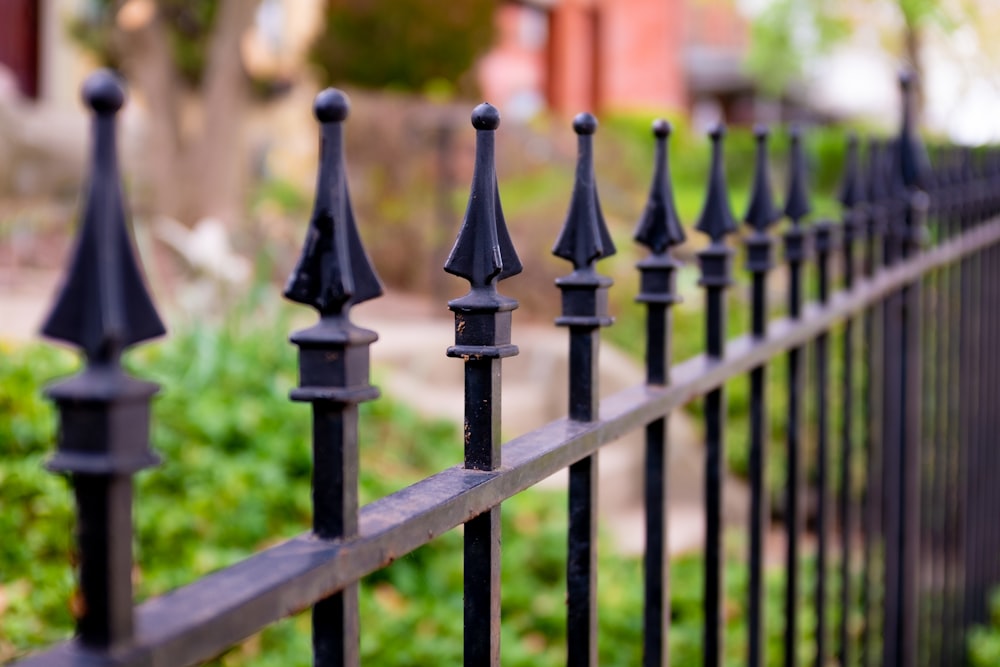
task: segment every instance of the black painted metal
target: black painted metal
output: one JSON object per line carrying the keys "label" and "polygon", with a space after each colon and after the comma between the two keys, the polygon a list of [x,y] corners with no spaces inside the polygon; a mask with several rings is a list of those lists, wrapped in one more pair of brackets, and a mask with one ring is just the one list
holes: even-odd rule
{"label": "black painted metal", "polygon": [[[761,365],[750,372],[750,438],[749,469],[751,496],[749,528],[748,663],[749,667],[759,667],[765,664],[764,603],[764,543],[769,522],[766,476],[767,464],[767,442],[766,365]],[[768,129],[759,126],[755,131],[757,145],[753,187],[750,202],[744,220],[754,230],[745,240],[747,261],[746,267],[751,274],[751,334],[756,337],[765,337],[767,329],[767,274],[773,266],[773,241],[768,229],[780,220],[781,214],[774,204],[768,170],[767,149]]]}
{"label": "black painted metal", "polygon": [[[854,418],[856,401],[855,386],[855,318],[849,318],[844,322],[841,356],[842,369],[841,384],[841,434],[839,502],[839,519],[841,539],[840,566],[840,611],[837,659],[841,665],[852,665],[851,632],[853,602],[852,589],[852,559],[854,472],[854,451],[855,447]],[[865,221],[864,193],[858,154],[857,137],[851,136],[848,141],[844,181],[839,199],[844,209],[841,240],[843,286],[847,291],[855,288],[855,243]]]}
{"label": "black painted metal", "polygon": [[[648,248],[651,254],[636,264],[641,274],[639,294],[635,300],[646,305],[646,382],[650,385],[666,385],[670,383],[671,339],[672,328],[671,309],[680,299],[675,284],[676,272],[681,265],[670,253],[670,248],[683,242],[685,237],[674,203],[669,171],[667,144],[671,129],[665,120],[656,120],[653,125],[656,148],[654,172],[646,208],[635,232],[635,240]],[[646,425],[645,484],[645,521],[643,656],[643,667],[663,666],[669,664],[669,647],[670,604],[667,495],[668,435],[668,416],[663,416]]]}
{"label": "black painted metal", "polygon": [[[607,292],[612,280],[596,273],[596,260],[615,254],[615,249],[601,211],[594,174],[592,137],[597,128],[597,120],[590,113],[581,113],[574,119],[573,128],[578,136],[578,159],[570,209],[552,253],[573,263],[574,271],[567,276],[557,279],[556,283],[562,292],[562,315],[556,321],[556,325],[569,327],[569,342],[568,413],[571,420],[589,422],[599,419],[598,377],[599,329],[614,322],[607,312]],[[597,504],[598,460],[596,453],[571,464],[569,471],[569,523],[567,577],[567,665],[593,666],[597,664]]]}
{"label": "black painted metal", "polygon": [[727,342],[725,358],[716,361],[701,355],[672,366],[670,386],[659,387],[644,385],[627,389],[601,400],[601,421],[586,423],[560,419],[504,444],[504,466],[490,473],[457,465],[361,508],[357,538],[347,541],[317,541],[307,534],[266,549],[233,566],[207,576],[167,595],[145,602],[136,609],[136,637],[132,646],[110,657],[81,652],[73,641],[21,662],[27,667],[46,665],[100,665],[193,664],[212,657],[234,643],[286,615],[288,609],[303,609],[386,565],[570,465],[623,435],[679,408],[732,378],[744,375],[767,360],[814,339],[818,333],[881,302],[887,296],[925,272],[969,258],[984,247],[1000,243],[1000,221],[994,221],[872,277],[861,290],[833,295],[827,309],[805,307],[800,319],[779,318],[771,321],[765,339],[742,336]]}
{"label": "black painted metal", "polygon": [[[919,279],[902,287],[901,292],[887,301],[888,317],[891,324],[886,337],[888,396],[886,415],[887,476],[886,585],[886,628],[882,663],[910,667],[917,664],[917,633],[919,613],[919,535],[920,517],[919,456],[921,448],[920,424],[920,329],[921,283]],[[912,123],[911,80],[907,74],[900,78],[904,98],[902,129],[894,147],[897,166],[894,179],[897,217],[891,224],[890,237],[896,238],[898,255],[889,255],[890,262],[907,259],[917,253],[925,238],[924,218],[927,206],[927,196],[923,191],[925,166],[922,146],[918,144]]]}
{"label": "black painted metal", "polygon": [[[511,315],[519,303],[498,293],[497,283],[520,272],[522,267],[509,236],[501,206],[494,162],[494,134],[500,123],[500,113],[489,104],[480,104],[472,113],[472,124],[476,131],[476,158],[470,197],[461,229],[444,268],[448,272],[466,279],[470,284],[470,292],[448,303],[455,316],[455,345],[447,349],[448,356],[463,359],[465,368],[465,407],[464,428],[465,468],[472,471],[495,471],[501,466],[500,399],[502,359],[518,354],[518,348],[511,343]],[[465,617],[464,663],[469,666],[500,665],[500,595],[501,539],[499,498],[496,503],[470,515],[465,524],[464,557]]]}
{"label": "black painted metal", "polygon": [[[817,454],[816,517],[817,547],[816,584],[816,641],[815,664],[820,667],[826,664],[828,632],[828,607],[827,602],[829,539],[829,391],[829,334],[824,332],[816,338],[814,345],[816,374],[816,432]],[[818,278],[818,302],[824,306],[829,301],[829,256],[833,248],[833,224],[823,219],[817,223],[813,229]]]}
{"label": "black painted metal", "polygon": [[[302,254],[288,281],[284,296],[317,309],[320,319],[315,326],[292,334],[291,341],[299,347],[300,386],[291,392],[291,399],[313,403],[313,532],[317,538],[329,540],[351,538],[358,533],[358,403],[378,397],[378,390],[369,384],[369,346],[378,338],[374,332],[354,326],[349,317],[350,306],[382,295],[382,287],[361,244],[350,201],[344,162],[342,124],[349,112],[347,96],[335,89],[326,89],[317,96],[313,110],[322,127],[315,203]],[[357,583],[353,584],[315,604],[312,611],[314,665],[338,667],[360,664]]]}
{"label": "black painted metal", "polygon": [[[829,404],[841,403],[839,478],[841,613],[835,650],[840,665],[855,664],[851,630],[853,487],[863,488],[860,665],[959,664],[969,623],[984,618],[987,593],[1000,577],[996,446],[999,355],[989,346],[1000,326],[1000,232],[997,157],[940,151],[930,181],[907,103],[899,139],[869,147],[866,193],[852,144],[845,183],[843,224],[814,226],[820,301],[804,305],[802,270],[809,239],[801,224],[809,209],[801,138],[793,134],[785,239],[789,293],[789,317],[767,321],[767,275],[773,265],[769,228],[777,219],[767,179],[766,132],[759,131],[754,191],[746,214],[751,333],[725,341],[725,290],[731,282],[731,252],[724,237],[736,229],[723,176],[722,129],[713,131],[712,173],[699,225],[710,241],[698,256],[706,298],[706,354],[670,367],[671,309],[679,300],[672,247],[684,240],[669,186],[666,122],[654,123],[657,153],[649,201],[634,236],[651,251],[638,265],[647,317],[647,383],[597,400],[598,328],[608,324],[607,278],[596,274],[595,262],[615,251],[598,202],[592,155],[593,116],[582,114],[574,121],[580,152],[570,211],[554,252],[574,263],[574,272],[556,282],[564,294],[560,324],[570,328],[570,415],[506,443],[500,461],[500,360],[518,352],[511,342],[511,314],[518,302],[497,293],[497,282],[521,271],[501,210],[494,159],[498,111],[483,104],[472,113],[478,147],[469,208],[445,269],[469,281],[469,293],[448,303],[455,316],[455,343],[447,353],[465,361],[465,462],[360,509],[357,505],[357,404],[378,395],[369,382],[368,350],[377,335],[350,322],[349,308],[382,292],[360,240],[349,199],[342,145],[348,99],[333,89],[319,94],[314,110],[322,128],[316,202],[301,257],[286,287],[286,297],[317,309],[320,322],[291,336],[299,351],[300,383],[291,398],[312,403],[314,448],[313,531],[133,609],[131,590],[131,475],[156,459],[147,446],[149,401],[157,387],[125,376],[118,361],[124,348],[164,332],[130,246],[114,153],[114,115],[125,99],[115,76],[103,71],[87,82],[84,98],[95,113],[95,152],[74,263],[42,332],[82,348],[88,359],[83,373],[48,390],[62,414],[59,448],[49,467],[71,473],[78,506],[83,612],[78,638],[23,661],[22,665],[186,665],[205,660],[294,610],[313,607],[315,665],[358,664],[357,585],[361,578],[457,526],[465,525],[465,664],[500,665],[500,504],[561,469],[570,468],[568,662],[596,665],[596,456],[601,447],[633,429],[646,429],[645,665],[667,665],[670,606],[667,547],[667,415],[705,396],[706,446],[705,665],[722,663],[722,489],[727,381],[749,374],[751,487],[748,663],[763,665],[763,548],[766,529],[766,366],[780,353],[789,357],[786,528],[789,536],[784,660],[792,665],[801,646],[796,625],[800,587],[803,348],[814,343],[817,354],[818,499],[817,664],[827,664]],[[828,391],[831,354],[843,364],[838,402]],[[927,190],[931,193],[934,247],[924,249]],[[834,290],[828,262],[839,251],[844,289]],[[861,275],[855,276],[854,243],[864,233]],[[865,456],[865,480],[852,478],[855,455]],[[843,325],[843,348],[830,349],[829,335]],[[854,323],[860,318],[866,345],[858,349]],[[858,406],[863,437],[856,443],[854,407]]]}
{"label": "black painted metal", "polygon": [[[882,355],[884,330],[882,303],[865,311],[863,326],[867,346],[865,382],[865,447],[868,472],[865,487],[865,519],[863,531],[862,602],[864,617],[860,649],[863,666],[875,664],[874,656],[880,652],[880,617],[875,610],[881,607],[882,575],[881,542],[883,497],[882,490],[883,449],[881,436],[883,395]],[[869,280],[876,275],[884,255],[887,211],[885,203],[886,196],[882,176],[882,146],[872,139],[868,144],[866,201],[868,206],[865,230],[865,247],[863,261],[863,274]]]}
{"label": "black painted metal", "polygon": [[[703,666],[720,667],[722,663],[723,627],[723,562],[722,489],[725,454],[724,426],[726,406],[723,384],[705,394],[704,405],[706,457],[705,462],[705,511],[706,531],[704,575],[704,611],[705,627],[703,647]],[[725,348],[725,290],[732,282],[730,266],[732,251],[725,243],[725,237],[738,229],[729,206],[722,155],[724,128],[719,125],[709,133],[712,143],[712,161],[706,199],[696,228],[709,237],[709,246],[697,254],[702,275],[699,283],[706,290],[706,357],[710,360],[723,358]]]}
{"label": "black painted metal", "polygon": [[[801,453],[801,397],[804,386],[802,348],[796,347],[788,351],[787,368],[787,475],[785,508],[786,548],[785,627],[783,647],[784,666],[791,667],[797,666],[798,634],[799,560],[800,535],[802,519],[800,503]],[[794,128],[791,135],[790,173],[788,194],[784,212],[793,224],[784,232],[785,256],[788,267],[788,310],[790,319],[802,318],[802,265],[807,256],[808,235],[801,225],[801,221],[810,210],[805,187],[805,162],[798,128]]]}
{"label": "black painted metal", "polygon": [[77,531],[80,605],[83,611],[77,619],[78,640],[83,647],[113,651],[133,640],[132,557],[132,475],[158,462],[148,443],[150,401],[158,386],[128,376],[121,367],[121,353],[128,347],[166,332],[148,293],[129,236],[117,162],[114,118],[126,99],[123,85],[111,71],[103,70],[91,75],[84,84],[83,97],[93,116],[93,145],[88,186],[72,264],[53,308],[42,327],[42,335],[80,347],[87,359],[84,372],[49,387],[45,394],[56,403],[61,419],[57,454],[46,465],[51,471],[70,474],[77,505]]}

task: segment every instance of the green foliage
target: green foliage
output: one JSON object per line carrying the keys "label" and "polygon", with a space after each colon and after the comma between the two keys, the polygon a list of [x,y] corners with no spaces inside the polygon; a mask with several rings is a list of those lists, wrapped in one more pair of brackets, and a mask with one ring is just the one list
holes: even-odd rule
{"label": "green foliage", "polygon": [[766,93],[777,96],[784,92],[789,83],[801,77],[808,65],[818,57],[828,52],[838,42],[850,34],[849,22],[839,11],[838,3],[821,0],[776,0],[767,5],[755,19],[751,27],[751,47],[747,64],[749,69]]}
{"label": "green foliage", "polygon": [[969,659],[972,667],[994,667],[1000,663],[1000,590],[996,590],[992,595],[990,603],[990,612],[987,625],[974,627],[970,632],[969,639]]}
{"label": "green foliage", "polygon": [[[166,340],[131,352],[126,361],[132,373],[161,382],[164,390],[155,401],[152,440],[164,463],[136,477],[136,587],[139,600],[163,593],[308,528],[310,514],[309,491],[311,465],[308,407],[288,401],[287,393],[296,384],[294,348],[285,342],[292,308],[253,296],[220,324],[186,323]],[[42,383],[75,371],[75,356],[45,345],[0,350],[0,530],[19,539],[0,541],[0,656],[2,662],[69,636],[72,628],[72,500],[68,485],[41,467],[52,449],[55,421],[52,406],[40,396]],[[456,529],[362,581],[360,593],[363,660],[369,665],[457,664],[462,643],[461,529]],[[554,667],[565,662],[565,585],[567,512],[565,492],[531,489],[503,505],[503,664],[519,667]],[[362,405],[361,495],[366,503],[460,461],[461,443],[454,425],[424,420],[389,398]],[[602,539],[599,552],[600,663],[627,666],[640,663],[642,593],[640,560],[619,555]],[[672,664],[699,664],[701,654],[702,610],[702,562],[694,555],[673,560],[670,647]],[[309,665],[309,621],[307,612],[277,624],[217,657],[213,665]],[[741,549],[728,557],[726,599],[727,664],[739,665],[746,650],[746,576]],[[781,629],[781,576],[768,577],[768,641],[775,661]]]}
{"label": "green foliage", "polygon": [[[183,81],[192,86],[200,83],[208,55],[208,50],[219,4],[218,0],[203,0],[199,2],[189,2],[185,0],[156,0],[158,15],[167,30],[175,66]],[[69,20],[68,30],[71,37],[84,48],[94,54],[103,65],[120,68],[122,58],[115,35],[116,12],[121,3],[116,0],[91,0],[87,11]]]}
{"label": "green foliage", "polygon": [[311,59],[318,68],[324,83],[351,84],[366,88],[387,88],[404,91],[441,93],[455,90],[459,80],[492,44],[494,32],[493,21],[497,0],[469,0],[444,7],[434,0],[328,0],[324,27],[312,48]]}

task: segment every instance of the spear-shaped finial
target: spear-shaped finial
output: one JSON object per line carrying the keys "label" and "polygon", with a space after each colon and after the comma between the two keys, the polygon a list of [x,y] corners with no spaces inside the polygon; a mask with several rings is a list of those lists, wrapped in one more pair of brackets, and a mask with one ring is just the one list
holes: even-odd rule
{"label": "spear-shaped finial", "polygon": [[864,200],[865,196],[858,156],[858,140],[856,135],[852,134],[848,138],[845,165],[845,171],[838,199],[846,209],[852,209]]}
{"label": "spear-shaped finial", "polygon": [[744,219],[747,224],[759,233],[763,233],[780,219],[781,213],[774,203],[769,174],[767,146],[769,131],[765,125],[760,125],[755,128],[756,149],[754,178],[750,201]]}
{"label": "spear-shaped finial", "polygon": [[52,310],[42,328],[43,335],[82,347],[90,364],[116,363],[124,349],[139,342],[165,334],[165,329],[148,292],[129,237],[116,154],[115,117],[125,100],[125,90],[117,76],[109,70],[100,70],[88,78],[83,87],[83,98],[94,114],[94,136],[89,183],[85,194],[82,220],[70,269]]}
{"label": "spear-shaped finial", "polygon": [[102,69],[85,80],[82,97],[94,114],[94,146],[79,232],[70,270],[41,333],[82,347],[88,360],[83,372],[48,387],[45,394],[57,404],[60,414],[57,450],[46,466],[51,472],[68,473],[77,499],[78,515],[76,531],[79,580],[77,631],[80,646],[105,653],[128,645],[133,638],[132,560],[132,478],[136,472],[159,462],[149,447],[150,400],[159,387],[127,375],[120,366],[120,354],[129,346],[166,332],[150,298],[128,232],[115,146],[115,115],[125,101],[124,87],[114,73]]}
{"label": "spear-shaped finial", "polygon": [[708,235],[713,244],[721,242],[724,236],[733,233],[738,229],[729,204],[728,193],[725,179],[723,159],[723,144],[725,129],[723,125],[719,124],[710,131],[709,135],[712,142],[712,161],[710,171],[707,196],[696,229]]}
{"label": "spear-shaped finial", "polygon": [[671,125],[665,120],[659,119],[653,122],[653,129],[656,145],[654,172],[646,207],[634,233],[634,239],[651,250],[655,254],[662,254],[667,248],[684,243],[685,235],[676,209],[670,177],[667,143],[672,130]]}
{"label": "spear-shaped finial", "polygon": [[477,131],[476,156],[471,193],[463,222],[458,236],[444,267],[445,272],[465,278],[470,282],[473,290],[491,287],[495,290],[495,281],[502,280],[520,273],[522,266],[511,241],[502,210],[498,190],[495,166],[494,132],[500,125],[500,112],[488,103],[482,103],[475,108],[472,115],[472,125]]}
{"label": "spear-shaped finial", "polygon": [[578,159],[572,196],[569,211],[560,235],[553,248],[553,254],[573,263],[575,269],[584,268],[599,258],[611,256],[616,250],[607,228],[601,209],[594,175],[592,138],[597,128],[597,120],[591,113],[580,113],[574,119],[573,128],[578,136]]}
{"label": "spear-shaped finial", "polygon": [[314,113],[321,126],[320,158],[314,207],[300,259],[288,280],[284,294],[290,300],[314,307],[323,316],[340,314],[347,307],[382,295],[382,286],[362,245],[355,220],[349,194],[344,157],[342,124],[349,112],[349,101],[345,93],[329,87],[317,95],[314,105]]}
{"label": "spear-shaped finial", "polygon": [[806,182],[806,166],[804,153],[802,145],[800,128],[796,126],[791,129],[790,172],[788,192],[784,214],[796,225],[811,211]]}

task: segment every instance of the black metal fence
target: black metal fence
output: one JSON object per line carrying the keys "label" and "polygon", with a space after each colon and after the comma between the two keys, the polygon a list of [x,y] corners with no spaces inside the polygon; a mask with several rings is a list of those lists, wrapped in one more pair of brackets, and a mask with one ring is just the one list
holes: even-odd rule
{"label": "black metal fence", "polygon": [[[666,665],[670,618],[666,507],[667,421],[671,412],[702,396],[705,425],[704,666],[722,664],[722,505],[727,382],[750,382],[749,665],[763,665],[763,550],[770,519],[766,495],[768,365],[786,356],[787,468],[784,530],[787,536],[783,665],[797,665],[799,608],[814,605],[816,665],[955,665],[964,663],[966,629],[985,617],[985,596],[1000,579],[998,404],[1000,308],[1000,155],[942,146],[931,169],[912,125],[907,78],[903,79],[904,115],[898,138],[849,145],[841,222],[804,223],[810,211],[803,146],[792,134],[789,187],[783,212],[775,207],[768,178],[767,131],[758,130],[756,170],[743,245],[750,285],[751,331],[726,341],[726,291],[733,283],[734,249],[725,238],[738,231],[724,178],[722,127],[711,132],[713,156],[706,201],[696,228],[709,239],[697,256],[705,295],[705,355],[671,364],[671,309],[678,301],[672,248],[686,239],[673,203],[667,163],[668,123],[655,122],[656,155],[652,189],[634,238],[650,252],[638,265],[647,317],[646,383],[598,401],[599,330],[611,323],[607,308],[608,278],[597,273],[596,262],[616,252],[602,216],[594,177],[592,138],[598,123],[587,113],[575,118],[579,157],[569,216],[553,250],[574,269],[556,282],[563,295],[558,325],[569,328],[569,415],[500,446],[501,360],[519,353],[512,341],[513,300],[498,293],[498,283],[522,269],[503,218],[493,159],[499,112],[485,103],[473,111],[477,153],[468,212],[444,270],[470,282],[469,293],[448,303],[455,316],[455,344],[446,351],[465,367],[465,462],[359,509],[357,405],[379,395],[369,383],[369,347],[377,335],[350,322],[350,307],[381,294],[381,285],[361,244],[348,193],[341,145],[348,100],[337,90],[322,91],[314,105],[322,135],[316,203],[300,259],[284,295],[319,311],[319,323],[291,336],[299,348],[300,382],[291,399],[313,404],[313,530],[133,609],[131,475],[157,461],[148,446],[149,404],[157,386],[126,376],[119,363],[123,349],[165,332],[147,292],[128,236],[116,162],[114,119],[125,98],[116,77],[103,71],[88,79],[83,94],[95,117],[94,161],[75,256],[43,333],[83,349],[86,369],[47,390],[62,416],[57,453],[48,466],[71,477],[78,505],[80,611],[76,638],[23,661],[21,665],[188,665],[209,658],[274,621],[312,607],[314,660],[319,666],[359,663],[358,581],[456,526],[465,525],[465,664],[498,665],[500,661],[501,502],[568,467],[567,657],[570,665],[596,665],[596,486],[599,449],[628,431],[645,428],[645,570],[644,665]],[[781,237],[787,281],[787,315],[768,320],[766,278],[777,266],[773,227],[783,217],[791,220]],[[815,599],[805,600],[801,568],[808,551],[817,559]],[[827,618],[828,581],[839,571],[842,619]],[[815,496],[815,549],[806,541],[803,498]],[[816,438],[815,478],[804,477],[806,430]],[[853,634],[844,618],[859,597],[864,627]],[[805,304],[804,280],[813,272],[819,299]],[[815,394],[815,418],[805,419],[805,395]],[[811,348],[816,373],[804,373]]]}

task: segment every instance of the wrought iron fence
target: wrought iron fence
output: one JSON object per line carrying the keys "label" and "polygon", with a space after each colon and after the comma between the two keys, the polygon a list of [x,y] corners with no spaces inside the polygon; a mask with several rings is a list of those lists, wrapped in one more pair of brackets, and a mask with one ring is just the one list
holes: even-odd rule
{"label": "wrought iron fence", "polygon": [[[282,617],[312,607],[315,665],[355,665],[359,663],[358,581],[447,531],[464,524],[465,664],[500,664],[500,503],[568,467],[567,662],[572,665],[596,665],[596,501],[600,448],[630,430],[645,429],[645,608],[635,612],[644,625],[644,665],[666,665],[670,618],[667,539],[667,420],[672,412],[702,397],[705,447],[704,662],[713,667],[722,664],[722,505],[727,383],[748,378],[750,384],[749,663],[763,665],[763,548],[770,521],[766,494],[768,365],[785,356],[786,442],[784,665],[797,665],[799,608],[814,605],[816,665],[954,665],[964,662],[965,629],[984,618],[986,591],[1000,580],[998,453],[1000,355],[994,345],[1000,325],[1000,154],[940,146],[931,169],[913,126],[907,77],[902,79],[904,118],[897,138],[869,141],[863,155],[856,139],[849,142],[841,221],[805,224],[810,208],[803,143],[793,129],[786,204],[776,208],[768,175],[767,130],[758,129],[755,175],[742,243],[750,285],[751,330],[726,341],[726,291],[733,283],[735,249],[726,239],[738,231],[724,178],[723,127],[711,131],[712,163],[704,208],[696,227],[708,240],[697,255],[705,297],[705,354],[675,365],[671,359],[671,310],[678,301],[674,247],[686,239],[673,202],[668,166],[669,124],[654,122],[655,164],[649,198],[634,237],[650,254],[638,263],[646,322],[646,383],[598,400],[599,330],[611,323],[606,298],[612,280],[598,273],[596,263],[616,251],[602,215],[595,181],[592,139],[598,121],[587,113],[574,119],[579,154],[570,210],[553,252],[573,265],[558,281],[563,309],[556,323],[569,329],[569,415],[501,445],[501,361],[519,352],[511,333],[516,301],[498,293],[498,283],[522,270],[503,217],[494,164],[494,138],[501,116],[487,103],[475,108],[476,159],[467,214],[444,270],[469,282],[469,293],[452,301],[456,339],[446,352],[465,368],[464,462],[363,507],[358,502],[358,405],[379,395],[369,383],[369,347],[378,336],[351,323],[350,307],[381,295],[381,284],[363,248],[348,192],[342,145],[348,98],[329,88],[315,99],[322,143],[315,206],[298,263],[284,295],[319,312],[318,323],[291,336],[299,351],[300,383],[290,398],[313,404],[313,530],[134,608],[132,596],[132,475],[158,460],[148,445],[149,405],[157,386],[128,376],[119,364],[123,349],[164,333],[129,240],[116,160],[114,117],[126,98],[116,76],[102,71],[86,81],[84,97],[94,114],[94,157],[75,254],[43,334],[83,349],[87,364],[80,374],[47,389],[61,416],[58,448],[48,467],[69,476],[76,494],[81,607],[75,639],[23,660],[22,665],[186,665],[205,660]],[[787,279],[787,315],[768,320],[766,277],[776,268],[774,224],[789,219],[782,238]],[[815,495],[817,577],[814,600],[803,600],[804,496],[809,486]],[[839,570],[842,616],[860,596],[864,627],[857,638],[827,616],[828,579]],[[803,477],[805,429],[816,438],[815,480]],[[815,274],[819,299],[805,304],[805,273]],[[803,400],[815,393],[816,418],[807,423]],[[804,374],[809,349],[815,354],[815,374]]]}

